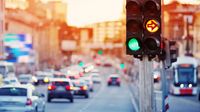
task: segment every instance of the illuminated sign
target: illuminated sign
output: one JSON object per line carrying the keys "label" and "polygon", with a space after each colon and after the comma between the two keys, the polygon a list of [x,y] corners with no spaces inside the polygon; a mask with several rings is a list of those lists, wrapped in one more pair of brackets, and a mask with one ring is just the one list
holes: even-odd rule
{"label": "illuminated sign", "polygon": [[158,31],[160,27],[160,23],[158,21],[151,19],[153,20],[148,20],[146,23],[146,27],[147,31],[152,32],[150,33],[154,33]]}
{"label": "illuminated sign", "polygon": [[31,35],[27,34],[5,34],[3,38],[3,40],[5,47],[5,51],[7,55],[7,60],[5,61],[12,62],[30,62],[31,56],[32,51],[33,53],[33,48],[32,39]]}
{"label": "illuminated sign", "polygon": [[194,66],[191,64],[180,64],[179,67],[188,68]]}

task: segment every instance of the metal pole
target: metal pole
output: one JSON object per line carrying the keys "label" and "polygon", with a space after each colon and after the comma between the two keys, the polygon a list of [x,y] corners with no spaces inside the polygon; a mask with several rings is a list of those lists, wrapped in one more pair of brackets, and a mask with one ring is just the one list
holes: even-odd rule
{"label": "metal pole", "polygon": [[168,96],[167,86],[166,75],[165,64],[163,61],[162,63],[161,78],[162,82],[161,80],[162,84],[162,112],[168,112],[169,111]]}
{"label": "metal pole", "polygon": [[153,102],[154,98],[153,100],[153,78],[151,72],[152,74],[152,61],[148,61],[148,57],[144,57],[143,60],[144,61],[140,61],[139,68],[139,112],[153,112],[154,103]]}

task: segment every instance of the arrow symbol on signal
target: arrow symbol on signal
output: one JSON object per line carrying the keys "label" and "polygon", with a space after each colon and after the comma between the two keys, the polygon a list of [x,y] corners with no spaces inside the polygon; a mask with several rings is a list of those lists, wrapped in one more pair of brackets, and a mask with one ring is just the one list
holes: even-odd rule
{"label": "arrow symbol on signal", "polygon": [[147,24],[147,27],[152,29],[150,30],[154,30],[157,26],[158,27],[157,23],[152,20],[150,21],[151,23]]}

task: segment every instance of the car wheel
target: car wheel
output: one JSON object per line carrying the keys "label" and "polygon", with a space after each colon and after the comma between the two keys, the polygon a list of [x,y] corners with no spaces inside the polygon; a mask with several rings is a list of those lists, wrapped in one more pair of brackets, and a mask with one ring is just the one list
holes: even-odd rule
{"label": "car wheel", "polygon": [[35,111],[36,112],[38,112],[38,108],[36,106]]}
{"label": "car wheel", "polygon": [[93,92],[94,91],[92,87],[90,90],[90,92]]}
{"label": "car wheel", "polygon": [[70,101],[72,104],[74,102],[73,98],[71,98]]}
{"label": "car wheel", "polygon": [[49,96],[47,99],[47,102],[51,102],[51,98]]}
{"label": "car wheel", "polygon": [[86,93],[85,98],[89,98],[89,95],[87,94]]}

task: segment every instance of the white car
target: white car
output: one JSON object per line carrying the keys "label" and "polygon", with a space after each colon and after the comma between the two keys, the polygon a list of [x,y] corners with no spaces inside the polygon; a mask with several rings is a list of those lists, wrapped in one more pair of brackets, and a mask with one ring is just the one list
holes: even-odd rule
{"label": "white car", "polygon": [[93,83],[101,83],[101,79],[102,80],[99,74],[97,73],[91,73]]}
{"label": "white car", "polygon": [[31,75],[32,74],[22,74],[18,76],[18,79],[21,84],[29,84],[27,83],[34,84],[38,82],[36,81],[38,81],[36,77]]}
{"label": "white car", "polygon": [[44,94],[40,94],[36,92],[31,88],[27,86],[23,85],[8,85],[6,86],[0,87],[0,112],[34,112],[44,112],[45,110],[45,105]]}
{"label": "white car", "polygon": [[3,85],[20,85],[20,83],[16,77],[8,77],[3,80]]}
{"label": "white car", "polygon": [[91,76],[85,76],[80,78],[86,81],[84,82],[86,82],[88,87],[91,92],[95,89],[94,88],[92,78]]}

